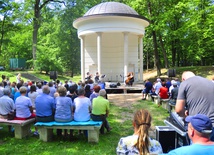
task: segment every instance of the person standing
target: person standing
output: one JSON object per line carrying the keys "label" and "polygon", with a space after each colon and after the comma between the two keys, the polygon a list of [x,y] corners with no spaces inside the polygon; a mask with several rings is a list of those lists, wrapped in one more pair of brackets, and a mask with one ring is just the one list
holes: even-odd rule
{"label": "person standing", "polygon": [[212,132],[212,128],[213,128],[211,120],[206,115],[200,114],[196,114],[198,115],[191,116],[187,116],[185,120],[188,124],[188,135],[191,140],[193,144],[192,144],[188,146],[184,146],[171,151],[170,152],[165,154],[166,155],[213,155],[214,149],[214,142],[211,141],[210,138],[209,138]]}
{"label": "person standing", "polygon": [[18,73],[17,78],[16,76],[16,81],[17,85],[19,83],[21,83],[21,73]]}
{"label": "person standing", "polygon": [[[175,111],[182,117],[190,115],[191,116],[198,114],[204,114],[208,116],[211,120],[213,125],[214,125],[214,98],[214,87],[213,83],[209,80],[205,78],[198,76],[196,76],[193,72],[189,71],[185,71],[182,75],[182,79],[183,81],[180,85],[178,92],[178,95],[175,108]],[[211,140],[214,141],[214,131],[211,136]]]}
{"label": "person standing", "polygon": [[147,95],[150,93],[151,93],[153,85],[150,81],[151,80],[147,79],[145,85],[145,89],[142,91],[143,95],[143,96],[142,100],[146,100]]}

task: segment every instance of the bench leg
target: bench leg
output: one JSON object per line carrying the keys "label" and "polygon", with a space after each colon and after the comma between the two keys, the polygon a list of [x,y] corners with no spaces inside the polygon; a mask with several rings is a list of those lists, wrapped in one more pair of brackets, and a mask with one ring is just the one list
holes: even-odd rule
{"label": "bench leg", "polygon": [[20,139],[24,138],[25,137],[30,134],[30,132],[31,124],[28,124],[24,126],[16,125],[14,125],[15,133],[15,138]]}
{"label": "bench leg", "polygon": [[41,127],[40,129],[39,127],[39,136],[40,140],[47,142],[47,141],[51,141],[51,140],[53,136],[53,129],[49,129]]}
{"label": "bench leg", "polygon": [[98,143],[99,141],[99,129],[94,129],[96,130],[88,130],[88,142],[93,142]]}

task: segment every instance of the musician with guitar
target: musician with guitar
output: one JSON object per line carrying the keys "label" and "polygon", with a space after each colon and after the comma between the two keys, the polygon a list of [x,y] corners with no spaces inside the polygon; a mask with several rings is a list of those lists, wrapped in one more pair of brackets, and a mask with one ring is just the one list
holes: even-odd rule
{"label": "musician with guitar", "polygon": [[134,73],[133,72],[129,72],[127,76],[127,79],[125,80],[125,84],[131,86],[133,85],[134,79]]}

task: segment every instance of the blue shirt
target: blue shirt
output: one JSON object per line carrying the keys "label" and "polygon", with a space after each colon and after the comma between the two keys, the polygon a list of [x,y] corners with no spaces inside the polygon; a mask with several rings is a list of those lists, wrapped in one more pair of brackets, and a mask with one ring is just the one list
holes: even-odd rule
{"label": "blue shirt", "polygon": [[66,120],[70,120],[72,117],[72,113],[71,109],[73,105],[71,98],[67,97],[63,97],[59,96],[60,97],[56,97],[55,102],[56,102],[56,106],[55,119]]}
{"label": "blue shirt", "polygon": [[195,144],[191,144],[193,145],[185,146],[181,147],[171,151],[170,152],[165,154],[166,155],[213,155],[214,149],[214,143],[213,145],[209,145]]}
{"label": "blue shirt", "polygon": [[54,94],[56,91],[55,87],[49,87],[50,89],[50,93],[48,94],[52,97],[54,97]]}
{"label": "blue shirt", "polygon": [[5,95],[1,97],[0,98],[0,115],[6,115],[10,112],[14,111],[15,107],[14,102],[9,96]]}
{"label": "blue shirt", "polygon": [[149,81],[145,83],[145,88],[147,93],[148,93],[152,90],[153,84]]}
{"label": "blue shirt", "polygon": [[17,98],[15,102],[16,116],[17,117],[23,118],[27,118],[31,116],[30,106],[31,108],[32,106],[32,104],[31,99],[25,96],[21,96]]}
{"label": "blue shirt", "polygon": [[36,116],[43,117],[47,116],[51,116],[53,112],[53,109],[55,109],[55,103],[54,98],[50,96],[47,94],[41,93],[43,94],[38,95],[35,100]]}
{"label": "blue shirt", "polygon": [[20,95],[21,97],[21,94],[18,90],[16,93],[15,91],[14,97],[14,101],[16,101],[16,100]]}

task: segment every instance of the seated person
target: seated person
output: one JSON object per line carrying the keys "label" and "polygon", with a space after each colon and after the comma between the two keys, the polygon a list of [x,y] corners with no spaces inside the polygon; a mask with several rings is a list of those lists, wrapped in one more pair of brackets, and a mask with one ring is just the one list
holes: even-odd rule
{"label": "seated person", "polygon": [[185,120],[188,124],[188,135],[191,140],[193,144],[192,144],[188,146],[184,146],[171,151],[168,153],[165,154],[167,155],[190,155],[213,155],[214,149],[214,141],[213,143],[210,139],[210,136],[212,132],[212,128],[213,128],[210,118],[203,114],[198,114],[194,116],[187,116]]}
{"label": "seated person", "polygon": [[12,112],[14,112],[15,108],[14,102],[13,99],[12,99],[8,96],[10,96],[10,88],[4,88],[3,91],[3,95],[4,96],[0,97],[0,118],[8,119],[8,114]]}
{"label": "seated person", "polygon": [[23,86],[19,89],[21,96],[18,97],[15,101],[16,117],[15,119],[18,120],[26,120],[31,118],[35,118],[36,116],[33,112],[33,110],[32,103],[30,98],[26,97],[27,89],[25,86]]}
{"label": "seated person", "polygon": [[[16,117],[13,119],[18,120],[26,120],[31,118],[35,118],[36,116],[33,112],[33,110],[32,103],[30,98],[26,97],[27,92],[27,88],[24,86],[23,86],[19,89],[21,96],[17,97],[15,101]],[[35,130],[34,135],[39,135],[39,134],[36,127],[35,126]]]}
{"label": "seated person", "polygon": [[39,95],[37,91],[36,90],[36,86],[35,85],[31,85],[30,88],[30,92],[28,94],[29,99],[30,97],[32,104],[34,110],[35,108],[35,98]]}
{"label": "seated person", "polygon": [[59,86],[57,90],[57,91],[59,94],[59,96],[55,98],[56,105],[56,109],[55,116],[54,118],[56,122],[69,122],[73,120],[72,115],[73,108],[73,104],[71,98],[67,97],[66,96],[67,89],[63,86]]}
{"label": "seated person", "polygon": [[124,137],[121,138],[116,149],[117,155],[121,155],[138,154],[142,155],[151,154],[157,154],[162,153],[162,148],[159,142],[149,137],[149,129],[151,125],[151,118],[152,120],[150,113],[146,110],[143,109],[139,110],[135,113],[133,122],[134,130],[134,134],[130,136]]}
{"label": "seated person", "polygon": [[75,86],[74,88],[74,85],[73,85],[69,87],[68,90],[67,97],[70,97],[72,101],[73,102],[75,101],[73,100],[77,97],[78,97],[76,93],[77,90]]}
{"label": "seated person", "polygon": [[90,87],[90,85],[86,85],[85,88],[85,97],[90,98],[90,96],[92,93]]}
{"label": "seated person", "polygon": [[152,101],[154,101],[154,97],[151,96],[158,96],[160,88],[162,87],[161,79],[158,78],[157,80],[153,85],[152,93],[150,94],[152,99]]}
{"label": "seated person", "polygon": [[94,103],[92,102],[95,97],[96,99],[99,94],[100,88],[100,86],[96,85],[94,87],[94,92],[90,95],[89,99],[90,98],[91,103]]}
{"label": "seated person", "polygon": [[94,77],[95,83],[98,83],[100,75],[99,76],[99,72],[96,72],[95,79]]}
{"label": "seated person", "polygon": [[108,132],[111,130],[111,129],[108,122],[106,118],[108,117],[109,111],[109,102],[106,98],[105,100],[106,95],[106,91],[103,89],[99,91],[99,95],[98,97],[93,99],[92,106],[92,112],[91,117],[93,121],[102,121],[103,123],[102,127],[101,125],[100,133],[103,134],[104,134],[104,127],[106,128]]}
{"label": "seated person", "polygon": [[159,95],[160,99],[168,99],[169,97],[168,92],[168,88],[166,86],[165,82],[162,82],[162,86],[159,90]]}
{"label": "seated person", "polygon": [[73,110],[74,114],[74,120],[77,121],[88,121],[90,120],[91,104],[91,103],[89,98],[84,96],[85,92],[85,90],[81,88],[79,89],[78,90],[78,97],[74,99],[74,106]]}
{"label": "seated person", "polygon": [[49,87],[46,84],[42,89],[43,93],[36,97],[35,101],[36,115],[36,120],[39,122],[49,122],[54,121],[55,104],[54,98],[49,95],[50,91]]}
{"label": "seated person", "polygon": [[126,81],[125,79],[125,84],[131,86],[133,85],[134,79],[134,74],[135,73],[132,72],[128,73]]}
{"label": "seated person", "polygon": [[178,94],[178,91],[177,82],[174,81],[172,84],[173,86],[173,88],[170,93],[170,99],[169,104],[175,106]]}

